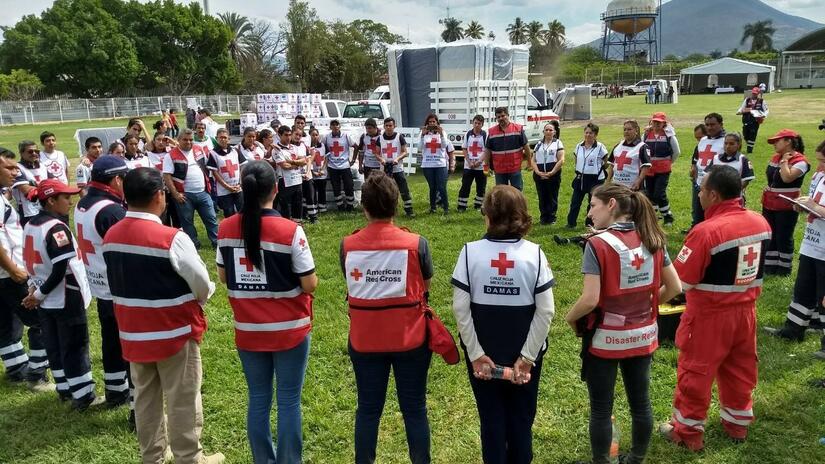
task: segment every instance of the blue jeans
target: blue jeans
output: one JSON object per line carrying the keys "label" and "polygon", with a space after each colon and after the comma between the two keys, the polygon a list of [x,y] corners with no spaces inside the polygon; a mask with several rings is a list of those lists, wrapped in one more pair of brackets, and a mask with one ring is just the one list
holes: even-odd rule
{"label": "blue jeans", "polygon": [[523,180],[521,171],[518,171],[514,173],[500,173],[496,172],[495,177],[496,185],[504,184],[508,184],[519,190],[523,190]]}
{"label": "blue jeans", "polygon": [[[301,395],[307,364],[311,336],[307,336],[301,343],[292,349],[275,352],[257,352],[238,350],[249,392],[249,401],[247,419],[247,432],[254,464],[297,463],[302,462],[302,428]],[[270,416],[272,407],[273,377],[275,381],[275,393],[277,404],[277,451],[273,444],[270,426]]]}
{"label": "blue jeans", "polygon": [[197,247],[200,247],[197,231],[194,225],[194,212],[197,211],[203,222],[207,232],[208,237],[213,247],[217,246],[217,233],[218,225],[215,212],[214,205],[210,196],[206,191],[194,193],[188,192],[184,193],[186,200],[185,202],[176,204],[178,214],[181,225],[184,231],[192,240]]}
{"label": "blue jeans", "polygon": [[385,402],[390,370],[391,367],[394,373],[399,406],[404,420],[410,459],[413,464],[430,464],[430,432],[426,407],[426,394],[427,376],[432,354],[425,342],[421,347],[404,352],[392,353],[360,353],[348,347],[356,379],[358,402],[355,421],[355,464],[375,463],[379,424]]}
{"label": "blue jeans", "polygon": [[431,210],[435,210],[438,202],[445,211],[449,209],[449,202],[447,196],[448,167],[438,167],[436,168],[423,168],[423,174],[429,186],[429,201]]}

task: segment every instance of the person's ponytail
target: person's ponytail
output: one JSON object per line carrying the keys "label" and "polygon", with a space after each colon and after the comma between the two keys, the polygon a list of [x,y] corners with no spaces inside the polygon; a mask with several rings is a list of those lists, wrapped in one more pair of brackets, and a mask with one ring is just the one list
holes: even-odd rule
{"label": "person's ponytail", "polygon": [[792,145],[795,151],[801,154],[804,154],[805,150],[804,143],[802,137],[798,135],[792,139]]}
{"label": "person's ponytail", "polygon": [[666,248],[667,241],[665,233],[658,222],[656,214],[652,204],[645,194],[640,191],[634,191],[630,197],[631,203],[631,217],[636,226],[638,232],[642,242],[648,251],[655,254],[658,250]]}
{"label": "person's ponytail", "polygon": [[272,192],[275,187],[275,171],[266,161],[257,160],[246,163],[242,171],[242,178],[241,183],[244,202],[241,211],[241,234],[244,241],[244,246],[246,253],[246,259],[258,269],[262,269],[262,257],[260,251],[262,209],[261,204]]}

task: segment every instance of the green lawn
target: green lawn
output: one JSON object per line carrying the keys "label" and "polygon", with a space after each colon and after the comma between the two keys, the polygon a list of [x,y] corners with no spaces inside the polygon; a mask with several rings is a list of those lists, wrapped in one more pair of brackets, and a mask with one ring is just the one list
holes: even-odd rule
{"label": "green lawn", "polygon": [[[820,345],[813,335],[803,344],[788,344],[759,335],[760,382],[755,392],[755,421],[748,442],[737,446],[726,439],[719,423],[718,404],[711,405],[706,438],[706,451],[696,455],[653,436],[648,463],[825,463],[825,448],[816,442],[825,432],[825,392],[806,386],[809,380],[825,376],[825,364],[809,356]],[[361,215],[328,213],[318,224],[306,227],[321,281],[316,296],[312,345],[303,400],[305,461],[313,463],[345,463],[353,461],[352,441],[355,404],[355,381],[347,354],[347,320],[344,283],[337,260],[339,239],[365,223]],[[126,425],[126,409],[75,414],[58,403],[55,394],[33,394],[24,389],[0,382],[0,463],[114,463],[138,461],[137,444]],[[552,233],[563,233],[563,219],[558,227],[535,226],[528,238],[544,246],[557,280],[555,291],[557,314],[551,328],[534,431],[535,463],[561,463],[589,457],[587,390],[579,378],[579,343],[562,318],[580,293],[580,250],[574,246],[558,247],[552,241]],[[204,373],[203,397],[205,421],[203,443],[206,450],[224,452],[232,463],[251,462],[245,431],[246,386],[234,346],[231,314],[224,287],[218,290],[206,307],[210,328],[202,345]],[[722,112],[730,130],[742,130],[735,112],[740,102],[739,96],[686,96],[675,106],[651,107],[639,96],[613,100],[594,100],[594,120],[602,126],[601,140],[610,147],[620,138],[622,120],[635,117],[643,124],[655,109],[665,109],[675,122],[685,155],[677,162],[669,193],[678,221],[671,231],[670,255],[678,252],[690,215],[689,152],[693,149],[692,128],[707,112]],[[429,379],[429,405],[434,463],[480,463],[477,413],[464,366],[448,366],[434,357]],[[452,331],[456,332],[450,308],[450,276],[462,244],[483,235],[483,219],[475,212],[443,216],[426,214],[427,187],[421,176],[412,176],[411,183],[418,218],[398,222],[430,239],[436,269],[430,300]],[[760,175],[771,152],[764,138],[787,126],[803,133],[811,161],[814,148],[825,135],[817,131],[825,91],[791,91],[766,97],[772,112],[762,129],[753,162]],[[651,397],[657,422],[669,418],[676,377],[677,350],[668,347],[658,350],[652,370]],[[378,462],[408,463],[403,424],[392,389],[383,419],[378,451]],[[758,310],[760,324],[781,324],[792,291],[793,277],[769,277]],[[125,120],[87,123],[0,128],[0,146],[15,146],[19,138],[35,138],[45,128],[55,131],[64,149],[77,127],[125,125]],[[97,316],[93,307],[89,311],[94,369],[99,393],[103,392]],[[615,412],[622,434],[622,450],[629,448],[630,420],[622,388],[618,385]],[[562,139],[570,148],[580,139],[582,122],[563,124]],[[566,216],[572,168],[564,169],[560,217]],[[761,176],[749,187],[749,205],[758,209],[759,193],[764,182]],[[526,176],[525,191],[533,213],[537,214],[534,183]],[[460,181],[457,173],[448,182],[453,206]],[[214,252],[203,251],[201,255],[214,273]]]}

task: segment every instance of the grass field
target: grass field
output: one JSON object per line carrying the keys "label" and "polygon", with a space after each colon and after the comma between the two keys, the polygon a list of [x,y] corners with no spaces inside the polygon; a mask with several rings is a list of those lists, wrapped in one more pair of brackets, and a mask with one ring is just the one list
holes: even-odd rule
{"label": "grass field", "polygon": [[[825,364],[809,356],[818,348],[818,337],[809,336],[804,344],[787,344],[759,334],[760,381],[756,390],[754,410],[757,417],[747,443],[735,445],[722,433],[716,400],[710,408],[704,453],[694,454],[653,437],[647,462],[655,463],[825,463],[825,448],[816,442],[825,432],[825,392],[807,386],[808,380],[825,377]],[[304,426],[304,458],[307,463],[344,463],[353,461],[352,437],[356,399],[354,378],[347,354],[347,320],[344,283],[337,260],[339,239],[365,223],[362,215],[329,213],[318,224],[306,226],[321,282],[316,293],[314,329],[303,400]],[[552,242],[552,233],[563,233],[563,219],[558,226],[536,226],[527,237],[543,246],[556,276],[555,298],[557,313],[552,325],[542,378],[534,434],[535,463],[560,463],[589,458],[587,390],[579,378],[579,342],[562,319],[581,291],[580,250],[574,246],[560,247]],[[0,382],[0,463],[117,463],[138,461],[137,443],[126,425],[127,410],[74,413],[59,404],[54,394],[33,394],[24,389]],[[220,286],[205,308],[210,326],[202,346],[204,374],[203,398],[205,422],[202,442],[207,451],[222,451],[231,463],[252,462],[245,433],[246,388],[233,340],[232,319],[224,288]],[[434,463],[480,463],[477,413],[464,366],[448,366],[434,357],[429,377],[428,402]],[[482,236],[484,223],[477,213],[426,214],[427,185],[419,174],[410,179],[418,218],[397,221],[430,239],[435,267],[430,301],[455,334],[455,326],[450,307],[450,276],[462,244]],[[709,111],[723,113],[729,130],[742,130],[735,114],[740,96],[682,96],[679,105],[655,107],[643,104],[643,97],[593,101],[594,119],[602,128],[600,140],[610,146],[620,139],[622,121],[634,117],[644,124],[654,109],[667,111],[677,129],[684,154],[693,149],[692,129]],[[764,140],[782,127],[794,128],[805,136],[809,160],[813,160],[813,149],[825,136],[815,128],[821,119],[825,90],[791,91],[766,97],[772,113],[762,128],[753,161],[759,177],[748,189],[749,206],[758,209],[764,169],[771,150]],[[655,353],[650,393],[657,422],[669,418],[676,375],[677,350],[666,346]],[[408,462],[403,425],[392,385],[379,437],[378,461],[384,463]],[[685,154],[676,165],[669,192],[678,223],[669,232],[671,257],[679,250],[690,215],[689,155]],[[758,305],[759,324],[781,324],[793,288],[793,277],[769,277]],[[123,125],[125,120],[58,125],[1,127],[0,146],[15,147],[20,138],[34,138],[46,128],[58,133],[58,141],[67,152],[70,138],[77,127]],[[93,307],[89,309],[94,372],[99,394],[103,392],[97,316]],[[622,433],[622,450],[629,448],[630,420],[620,381],[614,413]],[[572,167],[564,167],[559,216],[567,215]],[[570,148],[580,140],[582,122],[563,124],[562,139]],[[537,218],[534,184],[525,174],[525,194]],[[453,206],[460,182],[459,173],[450,177],[449,190]],[[214,253],[206,250],[201,255],[215,276]]]}

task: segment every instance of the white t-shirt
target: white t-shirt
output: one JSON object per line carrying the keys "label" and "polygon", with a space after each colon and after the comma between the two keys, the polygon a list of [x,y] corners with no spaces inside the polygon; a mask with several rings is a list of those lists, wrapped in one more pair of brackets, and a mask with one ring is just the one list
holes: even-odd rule
{"label": "white t-shirt", "polygon": [[69,182],[68,175],[70,164],[65,154],[62,151],[56,150],[48,155],[45,151],[41,151],[40,156],[40,163],[45,169],[48,175],[48,178],[55,178],[68,185]]}
{"label": "white t-shirt", "polygon": [[[203,172],[195,159],[193,150],[186,151],[180,150],[186,156],[188,167],[184,184],[184,191],[187,193],[199,193],[205,191],[205,184]],[[173,174],[174,170],[174,163],[169,153],[164,157],[163,164],[163,174]]]}

